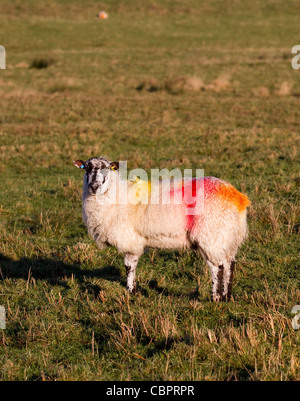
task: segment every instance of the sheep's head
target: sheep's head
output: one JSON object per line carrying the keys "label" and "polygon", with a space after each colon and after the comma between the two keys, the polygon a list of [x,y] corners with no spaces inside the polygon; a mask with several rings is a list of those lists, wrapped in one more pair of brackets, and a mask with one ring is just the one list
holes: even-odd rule
{"label": "sheep's head", "polygon": [[112,171],[118,170],[119,166],[119,162],[110,162],[102,157],[95,157],[85,161],[79,160],[73,161],[74,166],[81,169],[85,169],[85,179],[88,190],[91,195],[99,195],[104,194],[107,190],[109,185],[110,175]]}

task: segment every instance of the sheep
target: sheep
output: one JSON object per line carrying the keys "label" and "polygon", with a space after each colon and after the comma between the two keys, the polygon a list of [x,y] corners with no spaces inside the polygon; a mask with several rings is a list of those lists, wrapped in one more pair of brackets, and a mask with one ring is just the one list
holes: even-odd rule
{"label": "sheep", "polygon": [[[137,292],[136,275],[136,270],[139,258],[147,248],[174,249],[194,249],[198,250],[210,269],[212,281],[212,301],[227,301],[231,300],[233,276],[236,263],[235,256],[240,246],[244,241],[247,235],[247,208],[250,204],[249,199],[226,181],[213,177],[204,177],[190,180],[186,182],[174,180],[168,190],[170,197],[170,204],[163,204],[161,193],[158,204],[154,204],[150,201],[143,202],[145,195],[163,192],[161,181],[156,187],[140,181],[125,181],[126,185],[125,190],[120,184],[119,162],[111,162],[103,157],[94,157],[86,161],[78,160],[73,162],[74,166],[85,170],[83,185],[82,201],[83,219],[88,232],[92,236],[99,248],[113,246],[124,255],[124,261],[127,277],[127,290],[133,294]],[[194,200],[192,204],[186,201],[179,203],[174,200],[189,190],[193,193]],[[138,202],[127,201],[131,194],[141,195]],[[121,201],[120,193],[125,198]],[[189,212],[191,205],[193,212]]]}

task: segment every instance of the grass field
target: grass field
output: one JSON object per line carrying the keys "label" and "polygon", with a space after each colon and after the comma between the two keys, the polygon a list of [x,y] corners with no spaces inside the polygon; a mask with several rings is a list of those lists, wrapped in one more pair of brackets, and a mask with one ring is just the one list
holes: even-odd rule
{"label": "grass field", "polygon": [[[6,306],[6,330],[0,330],[0,380],[300,380],[300,331],[292,328],[291,308],[300,303],[299,275],[299,186],[300,70],[293,70],[291,48],[299,42],[298,0],[230,0],[182,0],[74,1],[2,0],[0,6],[0,44],[7,49],[7,70],[0,70],[0,268],[0,305]],[[150,251],[141,258],[138,269],[139,294],[130,297],[126,291],[126,276],[122,257],[114,249],[98,250],[84,228],[81,217],[82,172],[73,167],[72,160],[105,155],[112,160],[128,160],[128,168],[204,168],[205,174],[225,179],[247,194],[253,203],[249,211],[249,238],[238,254],[238,265],[233,290],[234,300],[229,303],[210,303],[210,275],[208,269],[196,253]],[[108,20],[98,20],[96,14],[103,9],[109,13]]]}

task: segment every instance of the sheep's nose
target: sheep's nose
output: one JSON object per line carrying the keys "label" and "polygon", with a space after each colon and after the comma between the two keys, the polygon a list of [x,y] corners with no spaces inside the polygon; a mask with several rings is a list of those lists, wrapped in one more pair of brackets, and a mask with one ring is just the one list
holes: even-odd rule
{"label": "sheep's nose", "polygon": [[95,183],[91,183],[93,184],[89,184],[89,186],[88,186],[91,193],[95,193],[99,187],[99,184]]}

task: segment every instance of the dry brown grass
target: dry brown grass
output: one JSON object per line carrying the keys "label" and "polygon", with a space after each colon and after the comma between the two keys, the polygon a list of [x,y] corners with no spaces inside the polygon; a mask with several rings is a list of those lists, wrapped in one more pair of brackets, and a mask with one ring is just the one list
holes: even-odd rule
{"label": "dry brown grass", "polygon": [[225,90],[229,90],[231,86],[230,79],[230,74],[227,73],[223,73],[214,80],[209,84],[205,86],[206,91],[207,90],[211,90],[217,92],[223,91]]}
{"label": "dry brown grass", "polygon": [[264,98],[268,98],[270,95],[270,90],[267,88],[262,86],[262,87],[257,88],[253,89],[253,94],[258,97]]}
{"label": "dry brown grass", "polygon": [[226,73],[223,73],[215,79],[209,84],[205,84],[203,80],[199,77],[195,76],[186,76],[174,77],[169,79],[164,82],[160,82],[156,79],[149,79],[142,82],[138,85],[136,87],[137,90],[144,90],[150,92],[154,92],[164,90],[170,93],[175,94],[185,92],[193,91],[195,92],[207,90],[210,91],[219,92],[227,90],[231,90],[232,86],[230,80],[230,75]]}
{"label": "dry brown grass", "polygon": [[277,92],[278,95],[281,96],[287,96],[291,94],[292,84],[293,83],[285,81],[283,82],[282,82]]}

